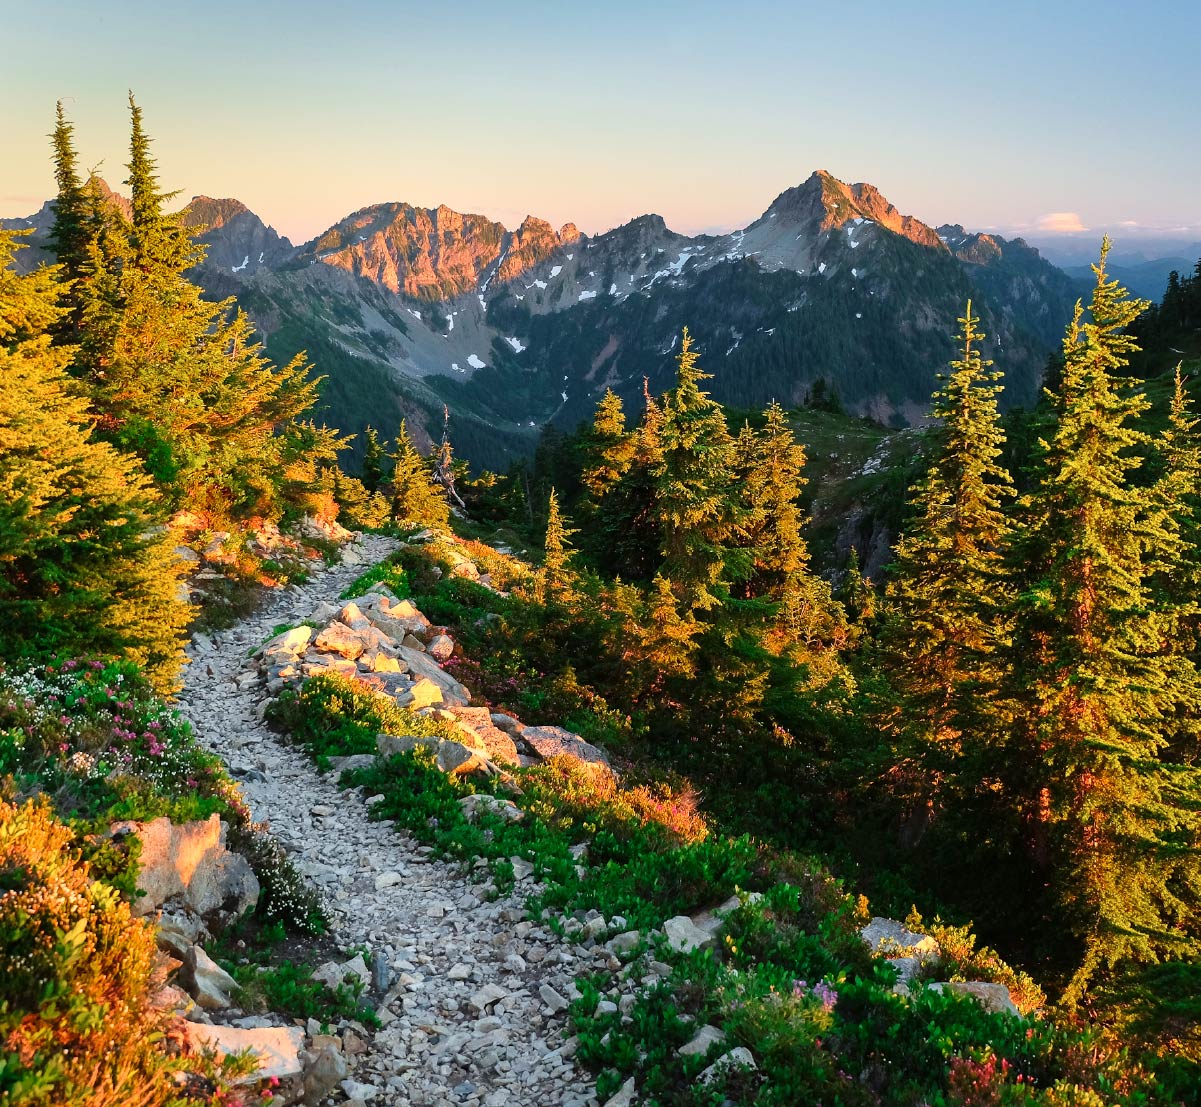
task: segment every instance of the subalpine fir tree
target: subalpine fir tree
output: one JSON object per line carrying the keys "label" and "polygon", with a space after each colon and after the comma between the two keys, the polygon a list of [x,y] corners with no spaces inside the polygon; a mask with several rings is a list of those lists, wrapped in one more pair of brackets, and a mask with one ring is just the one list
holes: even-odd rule
{"label": "subalpine fir tree", "polygon": [[651,695],[660,694],[670,679],[692,676],[696,671],[695,662],[701,625],[690,611],[682,610],[670,580],[658,573],[652,582],[646,604],[646,625],[640,632],[634,645],[635,655],[634,665],[642,684]]}
{"label": "subalpine fir tree", "polygon": [[385,453],[377,432],[374,427],[368,426],[365,432],[365,451],[362,466],[362,482],[369,493],[376,493],[384,479]]}
{"label": "subalpine fir tree", "polygon": [[[53,202],[54,218],[49,237],[58,261],[60,278],[66,282],[74,282],[81,277],[86,262],[90,231],[88,225],[88,201],[84,184],[79,175],[73,139],[73,126],[66,117],[60,100],[56,106],[56,120],[52,138],[57,194]],[[68,300],[69,309],[60,321],[57,330],[58,340],[66,342],[75,342],[81,318],[80,306]]]}
{"label": "subalpine fir tree", "polygon": [[163,207],[179,194],[159,192],[156,164],[150,155],[151,140],[143,128],[143,114],[131,91],[128,97],[131,121],[129,176],[124,183],[130,188],[131,217],[129,238],[133,265],[143,271],[160,270],[166,273],[180,273],[203,259],[203,251],[193,240],[184,226],[179,213],[167,213]]}
{"label": "subalpine fir tree", "polygon": [[[1161,622],[1161,639],[1164,655],[1184,658],[1195,667],[1201,659],[1201,436],[1197,433],[1200,424],[1187,391],[1180,365],[1176,367],[1168,424],[1158,439],[1156,454],[1163,471],[1149,492],[1155,518],[1151,533],[1156,537],[1146,554],[1151,590]],[[1161,756],[1167,760],[1201,765],[1201,685],[1192,696],[1181,695],[1163,729],[1167,744]]]}
{"label": "subalpine fir tree", "polygon": [[809,552],[802,534],[803,514],[798,501],[804,485],[805,450],[796,441],[783,408],[774,402],[766,409],[764,427],[756,433],[746,425],[738,440],[739,468],[747,513],[743,526],[753,560],[752,575],[747,583],[753,594],[780,598],[785,580],[809,570]]}
{"label": "subalpine fir tree", "polygon": [[1190,661],[1162,645],[1175,622],[1153,595],[1149,577],[1160,552],[1172,548],[1154,492],[1130,481],[1149,439],[1133,425],[1149,404],[1122,375],[1135,345],[1127,330],[1146,305],[1131,298],[1106,274],[1107,239],[1102,252],[1087,318],[1079,305],[1067,332],[1062,383],[1052,398],[1055,421],[1035,456],[1033,489],[1025,501],[1015,562],[1023,568],[1014,641],[1016,700],[1021,703],[1005,787],[1026,818],[1034,859],[1048,870],[1065,925],[1079,944],[1079,963],[1063,998],[1074,1005],[1102,967],[1198,951],[1192,923],[1201,907],[1198,853],[1201,831],[1197,775],[1162,760],[1165,721],[1195,695],[1197,675]]}
{"label": "subalpine fir tree", "polygon": [[642,419],[632,431],[624,434],[624,415],[617,397],[602,399],[592,433],[586,442],[583,480],[592,498],[584,501],[588,506],[587,550],[594,564],[605,571],[637,582],[650,581],[661,561],[660,544],[655,506],[657,482],[656,471],[661,460],[660,433],[663,413],[644,382],[644,409]]}
{"label": "subalpine fir tree", "polygon": [[544,555],[543,564],[538,575],[538,594],[541,602],[561,607],[569,605],[574,595],[571,565],[574,552],[570,539],[577,532],[570,528],[560,509],[556,491],[552,488],[549,496],[547,522],[544,540]]}
{"label": "subalpine fir tree", "polygon": [[94,653],[136,660],[160,691],[173,689],[182,659],[183,633],[191,611],[179,598],[181,565],[174,555],[174,539],[161,526],[160,501],[133,460],[91,437],[91,416],[65,371],[75,352],[68,345],[51,346],[50,333],[62,316],[56,270],[47,267],[20,278],[8,267],[16,248],[13,234],[0,231],[0,658],[47,657],[59,653]]}
{"label": "subalpine fir tree", "polygon": [[455,487],[458,465],[455,458],[449,434],[449,409],[444,404],[444,422],[442,438],[434,453],[433,462],[433,476],[446,492],[447,497],[461,508],[466,508]]}
{"label": "subalpine fir tree", "polygon": [[283,509],[278,494],[288,431],[316,401],[317,382],[301,357],[281,369],[271,365],[253,338],[251,323],[231,300],[213,305],[184,274],[202,255],[176,217],[164,213],[139,107],[131,100],[132,134],[129,184],[132,190],[132,218],[129,223],[106,205],[94,183],[88,191],[90,239],[82,274],[68,295],[82,316],[77,372],[91,385],[103,436],[141,457],[164,493],[174,502],[217,515],[278,517]]}
{"label": "subalpine fir tree", "polygon": [[625,477],[635,456],[636,446],[632,435],[626,434],[624,410],[620,399],[611,389],[607,389],[597,408],[592,428],[585,436],[584,446],[586,459],[581,479],[593,497],[602,498]]}
{"label": "subalpine fir tree", "polygon": [[678,590],[687,611],[710,610],[720,603],[715,592],[746,572],[748,557],[734,545],[745,514],[738,486],[736,445],[728,430],[723,408],[700,389],[700,382],[709,377],[696,366],[699,356],[685,327],[678,363],[676,386],[664,396],[661,426],[658,430],[659,462],[655,469],[655,508],[663,557],[662,572]]}
{"label": "subalpine fir tree", "polygon": [[449,506],[443,488],[436,482],[429,462],[420,454],[407,432],[406,423],[402,420],[397,436],[396,450],[392,457],[393,467],[391,497],[393,520],[405,526],[427,526],[446,527],[449,521]]}
{"label": "subalpine fir tree", "polygon": [[836,598],[841,602],[851,622],[858,628],[868,627],[875,620],[877,603],[876,592],[872,582],[863,573],[857,546],[851,546],[843,580],[836,594]]}
{"label": "subalpine fir tree", "polygon": [[1004,440],[998,409],[1001,376],[979,352],[983,337],[969,300],[959,333],[960,355],[934,396],[931,462],[911,502],[911,521],[897,545],[887,597],[889,611],[880,656],[899,693],[898,709],[903,730],[918,741],[918,755],[934,792],[963,755],[962,741],[981,741],[995,725],[1007,657],[1010,588],[1003,559],[1011,528],[1003,510],[1014,491],[1008,474],[998,463]]}

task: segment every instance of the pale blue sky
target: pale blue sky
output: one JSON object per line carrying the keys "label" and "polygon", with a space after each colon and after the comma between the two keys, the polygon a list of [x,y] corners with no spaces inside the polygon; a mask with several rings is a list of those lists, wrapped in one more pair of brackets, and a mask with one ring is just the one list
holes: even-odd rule
{"label": "pale blue sky", "polygon": [[1128,222],[1201,239],[1201,3],[1163,0],[1119,4],[1095,0],[913,0],[909,2],[705,2],[384,2],[109,0],[1,0],[0,215],[27,215],[53,188],[46,137],[59,96],[77,124],[81,157],[115,183],[125,176],[125,89],[132,86],[143,106],[166,187],[241,199],[293,240],[306,239],[361,205],[392,199],[483,212],[513,226],[528,212],[596,232],[651,210],[684,232],[741,225],[758,215],[777,194],[821,166],[846,181],[871,180],[902,210],[925,220],[1030,232],[1051,213],[1074,213],[1090,232]]}

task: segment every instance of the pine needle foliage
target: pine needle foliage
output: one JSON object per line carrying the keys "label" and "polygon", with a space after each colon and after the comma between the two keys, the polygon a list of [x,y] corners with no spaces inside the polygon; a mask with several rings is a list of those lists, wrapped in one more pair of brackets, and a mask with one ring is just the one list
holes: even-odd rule
{"label": "pine needle foliage", "polygon": [[46,267],[20,278],[9,266],[17,245],[13,233],[0,231],[0,657],[47,657],[61,652],[92,653],[129,658],[139,663],[159,690],[173,689],[182,659],[182,636],[190,609],[178,599],[181,566],[174,554],[174,540],[161,524],[162,504],[135,460],[94,439],[86,401],[77,395],[65,370],[75,353],[71,346],[51,346],[50,332],[62,316],[56,270]]}
{"label": "pine needle foliage", "polygon": [[443,490],[435,481],[430,462],[420,454],[407,432],[406,423],[403,419],[398,430],[395,452],[392,457],[393,467],[391,495],[392,517],[397,523],[407,526],[423,526],[446,527],[449,521],[449,505]]}
{"label": "pine needle foliage", "polygon": [[[1004,557],[1012,528],[1004,510],[1015,493],[1008,473],[998,462],[1005,440],[998,410],[1001,377],[981,355],[982,335],[970,299],[960,323],[960,352],[933,398],[930,464],[912,499],[910,524],[897,544],[887,596],[888,615],[879,656],[897,691],[896,707],[905,735],[901,755],[918,757],[928,793],[942,791],[949,773],[980,774],[980,746],[999,725],[1010,628],[1010,586]],[[970,758],[970,768],[959,764],[964,755]]]}
{"label": "pine needle foliage", "polygon": [[1033,490],[1025,500],[1015,563],[1023,567],[1014,645],[1016,694],[1021,706],[1008,790],[1022,805],[1036,861],[1048,867],[1067,927],[1080,944],[1080,960],[1063,1000],[1075,1005],[1099,969],[1125,961],[1142,962],[1197,949],[1190,922],[1198,908],[1198,842],[1201,838],[1196,774],[1163,760],[1164,722],[1195,695],[1197,677],[1190,660],[1162,647],[1173,621],[1153,596],[1150,579],[1157,555],[1175,546],[1153,492],[1131,480],[1149,439],[1134,424],[1149,402],[1122,374],[1136,346],[1127,330],[1147,304],[1133,299],[1105,272],[1109,241],[1105,240],[1087,316],[1080,304],[1065,336],[1063,381],[1051,399],[1055,422],[1036,453]]}
{"label": "pine needle foliage", "polygon": [[686,327],[683,332],[675,387],[665,395],[657,438],[659,457],[655,475],[655,502],[663,559],[661,571],[678,590],[688,611],[711,610],[721,602],[715,593],[747,571],[749,558],[736,545],[746,512],[738,488],[736,447],[721,406],[700,389],[700,383],[709,377],[698,368],[699,354]]}
{"label": "pine needle foliage", "polygon": [[[89,384],[103,437],[140,457],[169,502],[223,517],[280,517],[285,510],[276,478],[284,468],[285,438],[290,428],[316,404],[318,384],[302,354],[280,369],[271,364],[255,340],[250,320],[229,300],[211,304],[185,274],[204,255],[178,217],[163,210],[171,195],[160,191],[140,108],[131,96],[130,185],[132,214],[128,222],[101,194],[95,181],[85,191],[87,241],[77,280],[65,292],[70,312],[79,318],[80,340],[74,371]],[[55,131],[60,183],[69,181],[73,155],[68,130]],[[74,203],[71,186],[65,202]]]}
{"label": "pine needle foliage", "polygon": [[570,527],[560,508],[556,491],[552,488],[549,495],[547,521],[544,540],[544,557],[537,583],[539,601],[558,607],[569,607],[576,596],[571,565],[574,553],[570,538],[577,532]]}

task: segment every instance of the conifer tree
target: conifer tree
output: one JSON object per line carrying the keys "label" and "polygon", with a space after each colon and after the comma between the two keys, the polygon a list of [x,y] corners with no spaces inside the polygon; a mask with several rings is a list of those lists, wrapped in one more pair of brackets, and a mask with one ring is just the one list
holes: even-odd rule
{"label": "conifer tree", "polygon": [[302,354],[280,370],[270,363],[254,340],[250,320],[228,300],[214,305],[204,300],[200,289],[186,278],[185,270],[203,256],[177,218],[162,211],[167,196],[159,192],[140,110],[130,97],[132,219],[128,224],[104,202],[94,181],[88,191],[90,237],[81,277],[70,294],[82,320],[78,370],[92,385],[103,435],[141,457],[159,486],[172,500],[217,514],[279,516],[278,476],[282,469],[288,429],[315,403],[317,385]]}
{"label": "conifer tree", "polygon": [[1148,407],[1145,397],[1120,377],[1136,344],[1126,331],[1146,305],[1133,299],[1105,272],[1109,241],[1103,247],[1087,319],[1080,304],[1066,334],[1062,383],[1051,401],[1056,421],[1036,453],[1033,491],[1023,504],[1023,523],[1015,561],[1024,568],[1013,651],[1021,660],[1015,688],[1022,707],[1006,785],[1026,816],[1035,860],[1049,866],[1067,926],[1080,945],[1080,962],[1063,999],[1072,1006],[1102,966],[1154,960],[1166,953],[1195,951],[1196,941],[1184,924],[1198,912],[1198,846],[1201,836],[1196,774],[1162,761],[1164,720],[1195,692],[1197,676],[1188,660],[1161,647],[1171,623],[1151,594],[1148,551],[1170,550],[1153,491],[1131,484],[1148,438],[1132,424]]}
{"label": "conifer tree", "polygon": [[803,516],[798,500],[804,485],[805,450],[796,441],[783,408],[773,401],[766,410],[764,427],[756,434],[747,424],[738,439],[739,466],[748,513],[743,525],[753,559],[753,574],[749,582],[753,592],[779,598],[786,581],[809,570],[809,552],[801,532]]}
{"label": "conifer tree", "polygon": [[8,267],[16,248],[13,234],[0,231],[0,656],[9,658],[91,652],[136,660],[159,690],[172,690],[182,659],[182,640],[190,609],[178,599],[181,569],[170,533],[159,526],[162,506],[133,461],[93,437],[85,401],[76,395],[64,370],[75,352],[68,346],[52,346],[49,334],[62,315],[55,268],[44,268],[20,278]]}
{"label": "conifer tree", "polygon": [[365,451],[362,466],[362,482],[369,493],[377,493],[384,477],[385,454],[377,432],[374,427],[368,426],[365,432]]}
{"label": "conifer tree", "polygon": [[597,420],[585,449],[584,482],[594,500],[584,502],[589,506],[588,551],[594,563],[612,574],[641,582],[650,580],[661,560],[657,517],[655,513],[656,473],[661,457],[659,434],[663,414],[644,381],[644,413],[637,427],[624,434],[624,417],[618,401],[603,398],[598,410]]}
{"label": "conifer tree", "polygon": [[746,515],[740,529],[753,563],[747,587],[750,596],[771,600],[776,606],[774,637],[795,662],[808,668],[810,687],[828,684],[836,675],[844,675],[838,652],[849,643],[850,631],[842,605],[834,598],[829,584],[812,573],[808,548],[802,533],[803,513],[798,501],[804,482],[805,450],[795,439],[783,408],[775,401],[766,409],[764,427],[757,433],[745,424],[736,442]]}
{"label": "conifer tree", "polygon": [[988,733],[990,714],[997,712],[1007,655],[1002,651],[1009,639],[1008,592],[1004,558],[1011,527],[1002,509],[1014,491],[1008,474],[998,463],[1004,441],[998,409],[1001,376],[979,352],[982,339],[970,300],[960,322],[960,353],[933,398],[933,419],[931,463],[912,500],[909,528],[897,545],[887,597],[890,615],[880,655],[900,694],[900,706],[907,729],[928,747],[919,754],[930,777],[937,779],[958,760],[964,734],[978,741]]}
{"label": "conifer tree", "polygon": [[552,487],[549,497],[547,522],[544,541],[544,558],[538,579],[538,591],[541,602],[561,607],[568,606],[573,596],[571,563],[574,553],[570,540],[576,531],[570,528],[560,510],[556,492]]}
{"label": "conifer tree", "polygon": [[454,501],[461,508],[466,508],[455,488],[456,470],[457,466],[449,434],[449,409],[444,404],[444,424],[442,438],[435,452],[433,460],[433,478],[442,486],[450,500]]}
{"label": "conifer tree", "polygon": [[[1152,543],[1146,554],[1152,592],[1161,624],[1160,635],[1163,653],[1196,668],[1201,656],[1201,436],[1198,431],[1201,421],[1195,414],[1179,363],[1175,371],[1168,423],[1157,444],[1163,471],[1149,492],[1153,514]],[[1164,732],[1167,743],[1161,757],[1201,766],[1201,685],[1188,694],[1188,685],[1177,682],[1178,694],[1170,718],[1165,719]]]}
{"label": "conifer tree", "polygon": [[393,469],[391,498],[393,519],[402,525],[446,527],[449,521],[449,507],[443,490],[435,481],[429,462],[420,454],[407,432],[406,423],[402,420],[397,436],[396,451],[393,457]]}
{"label": "conifer tree", "polygon": [[682,610],[671,583],[663,574],[656,574],[650,588],[646,606],[646,623],[639,634],[634,649],[641,683],[652,694],[660,693],[669,679],[693,676],[701,626],[690,611]]}
{"label": "conifer tree", "polygon": [[607,389],[598,406],[592,427],[584,443],[587,458],[581,478],[585,486],[595,498],[602,498],[625,477],[635,456],[636,446],[632,436],[626,433],[624,410],[620,399],[611,389]]}
{"label": "conifer tree", "polygon": [[696,366],[699,357],[685,328],[678,362],[676,386],[665,396],[658,438],[659,461],[655,469],[655,506],[664,560],[662,572],[679,591],[687,611],[710,610],[720,602],[714,592],[745,572],[748,558],[734,544],[745,513],[737,485],[737,455],[721,406],[700,389],[700,382],[709,378]]}
{"label": "conifer tree", "polygon": [[[59,266],[60,280],[73,283],[83,274],[90,234],[88,223],[88,203],[84,185],[79,175],[73,137],[74,127],[66,118],[61,99],[56,106],[56,122],[51,136],[58,194],[53,202],[54,219],[49,235]],[[65,313],[56,330],[60,341],[71,342],[76,340],[81,314],[78,304],[68,300],[69,311]]]}
{"label": "conifer tree", "polygon": [[851,546],[843,581],[837,593],[838,598],[852,623],[861,628],[870,625],[876,616],[876,593],[871,581],[863,573],[857,546]]}
{"label": "conifer tree", "polygon": [[128,98],[131,122],[129,176],[124,183],[130,188],[131,217],[129,238],[133,265],[144,271],[161,270],[164,275],[179,274],[203,259],[203,251],[193,240],[183,225],[180,213],[167,213],[163,207],[179,194],[159,192],[155,161],[150,155],[151,140],[144,130],[142,110],[130,91]]}

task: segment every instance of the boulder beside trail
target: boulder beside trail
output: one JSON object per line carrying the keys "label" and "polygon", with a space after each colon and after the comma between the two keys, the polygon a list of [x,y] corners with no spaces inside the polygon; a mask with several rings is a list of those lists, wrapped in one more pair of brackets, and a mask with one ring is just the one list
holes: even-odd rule
{"label": "boulder beside trail", "polygon": [[137,887],[145,894],[134,900],[134,915],[148,915],[170,901],[178,902],[185,910],[201,918],[212,928],[221,929],[225,924],[254,907],[260,892],[259,883],[246,859],[226,848],[226,826],[216,813],[205,820],[174,825],[166,816],[148,822],[123,821],[113,824],[110,831],[115,835],[134,833],[141,843]]}
{"label": "boulder beside trail", "polygon": [[190,1044],[196,1051],[213,1050],[220,1058],[247,1050],[252,1052],[260,1066],[258,1072],[241,1079],[238,1083],[251,1083],[270,1078],[289,1080],[301,1076],[303,1069],[300,1055],[305,1039],[304,1029],[296,1027],[268,1027],[248,1029],[223,1025],[212,1025],[186,1021],[184,1026]]}
{"label": "boulder beside trail", "polygon": [[577,763],[595,775],[612,777],[613,773],[607,756],[602,750],[562,727],[556,726],[546,726],[532,727],[528,726],[522,729],[517,741],[524,744],[530,752],[545,760],[554,757],[565,757]]}

